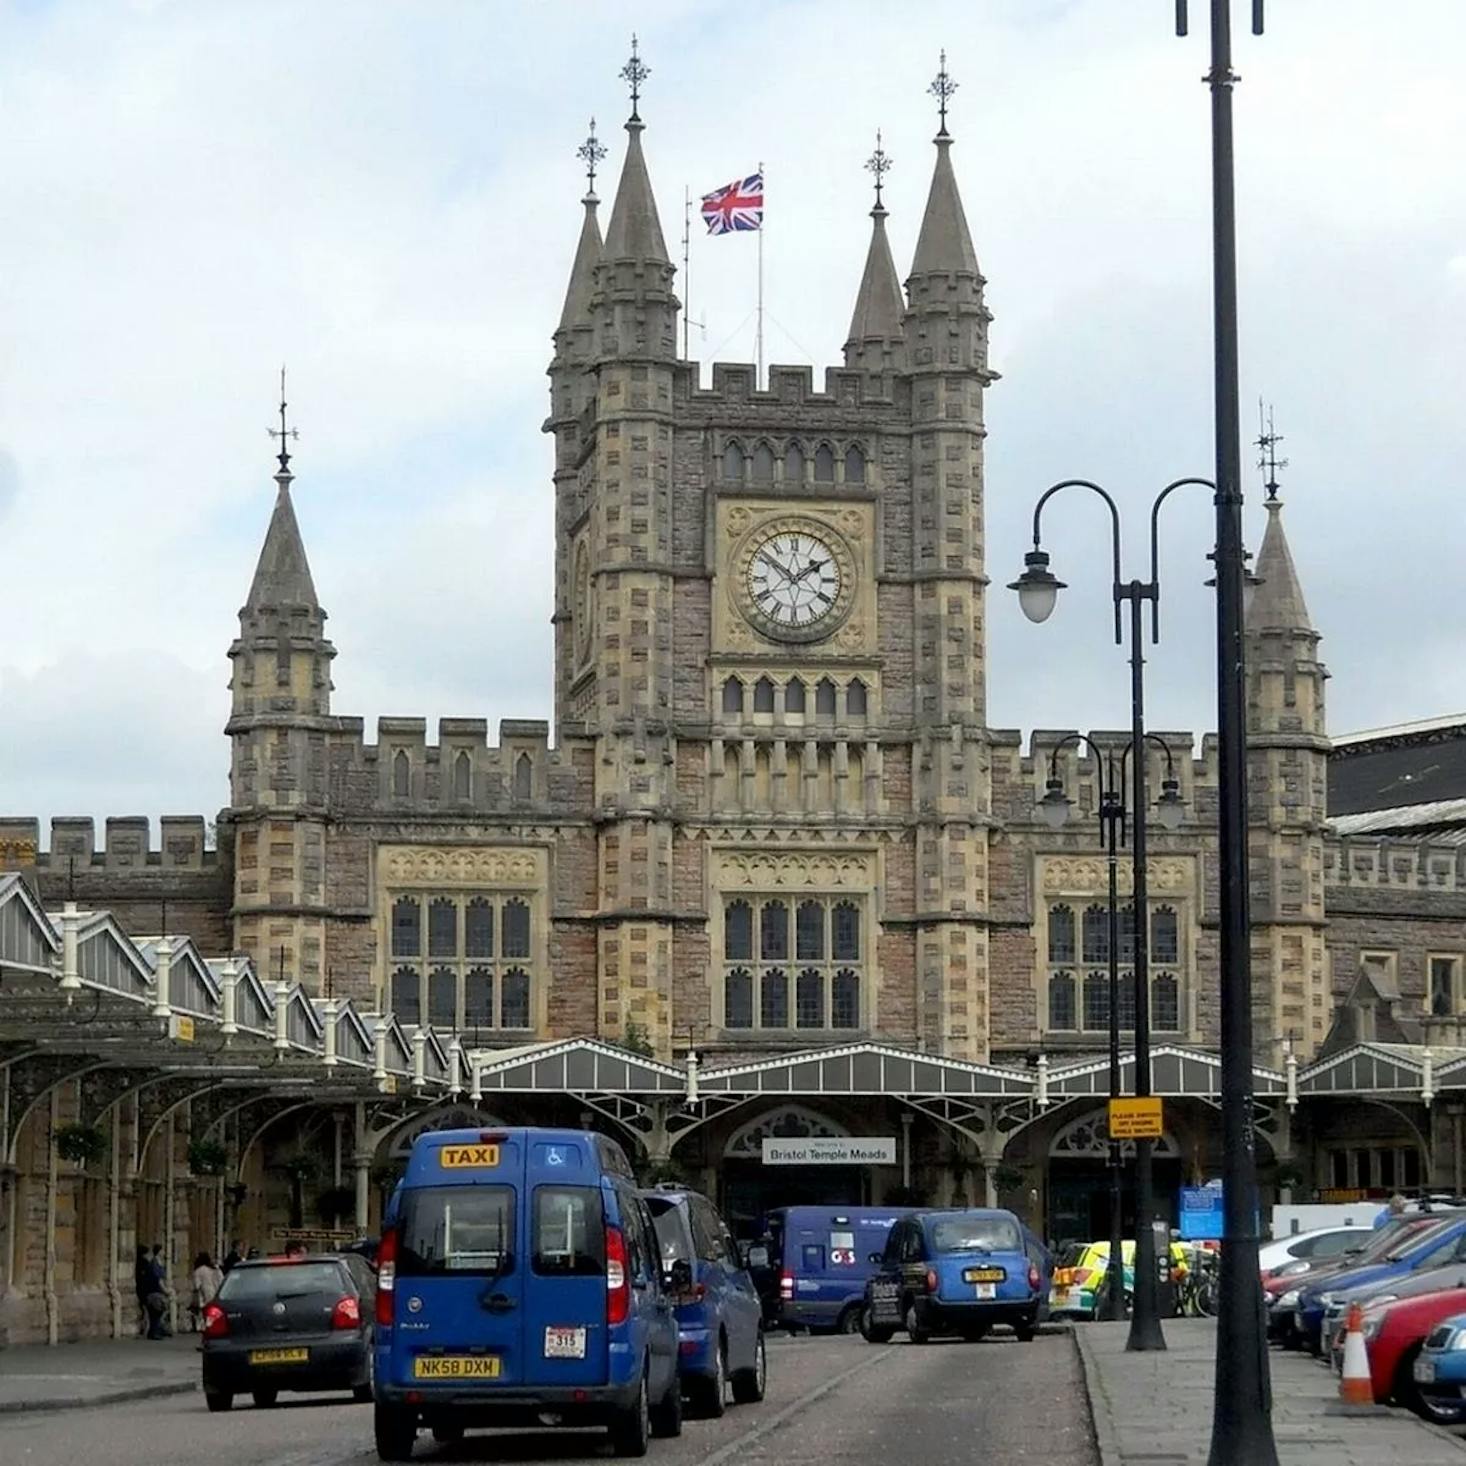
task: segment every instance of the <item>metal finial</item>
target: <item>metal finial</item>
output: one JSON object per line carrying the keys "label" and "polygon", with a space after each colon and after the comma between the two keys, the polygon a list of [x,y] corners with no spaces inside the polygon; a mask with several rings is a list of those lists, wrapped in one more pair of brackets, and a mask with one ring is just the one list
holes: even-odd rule
{"label": "metal finial", "polygon": [[278,457],[281,474],[288,475],[290,456],[288,449],[288,441],[292,439],[298,440],[298,430],[288,427],[286,418],[287,406],[285,393],[286,369],[282,363],[280,378],[280,388],[281,398],[279,406],[280,428],[267,430],[269,435],[280,440],[280,450]]}
{"label": "metal finial", "polygon": [[1268,502],[1277,501],[1279,485],[1277,479],[1278,470],[1288,466],[1288,459],[1277,457],[1276,448],[1285,438],[1275,432],[1271,404],[1265,409],[1260,397],[1259,402],[1259,414],[1260,434],[1254,445],[1261,450],[1257,465],[1264,473]]}
{"label": "metal finial", "polygon": [[600,143],[596,136],[596,124],[593,116],[589,124],[589,135],[576,151],[576,155],[585,162],[588,181],[588,197],[594,197],[594,184],[597,167],[600,161],[606,157],[607,151],[604,145]]}
{"label": "metal finial", "polygon": [[882,131],[878,130],[875,150],[865,164],[866,169],[873,174],[875,182],[875,210],[882,210],[882,196],[883,176],[894,166],[894,160],[882,149]]}
{"label": "metal finial", "polygon": [[638,110],[641,85],[650,74],[650,68],[645,65],[639,57],[637,37],[633,32],[631,57],[618,75],[630,85],[631,113],[629,121],[637,123],[641,121]]}
{"label": "metal finial", "polygon": [[938,98],[940,124],[938,136],[943,138],[949,136],[947,126],[947,101],[958,88],[958,84],[948,73],[944,48],[940,53],[939,71],[928,92]]}

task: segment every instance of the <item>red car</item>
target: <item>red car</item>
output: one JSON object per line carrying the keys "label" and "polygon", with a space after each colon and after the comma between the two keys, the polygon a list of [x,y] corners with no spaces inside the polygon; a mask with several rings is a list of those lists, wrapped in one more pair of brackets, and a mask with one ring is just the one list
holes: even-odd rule
{"label": "red car", "polygon": [[1466,1409],[1456,1409],[1425,1401],[1415,1384],[1412,1367],[1423,1342],[1438,1323],[1466,1310],[1466,1288],[1457,1287],[1377,1305],[1363,1310],[1363,1328],[1376,1403],[1403,1405],[1438,1423],[1451,1423],[1466,1418]]}

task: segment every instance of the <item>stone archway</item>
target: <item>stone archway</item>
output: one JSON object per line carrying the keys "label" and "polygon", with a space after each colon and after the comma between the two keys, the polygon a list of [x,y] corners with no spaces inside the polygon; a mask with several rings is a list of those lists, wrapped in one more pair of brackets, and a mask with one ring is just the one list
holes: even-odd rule
{"label": "stone archway", "polygon": [[750,1120],[733,1132],[724,1146],[724,1159],[762,1160],[762,1141],[766,1138],[775,1139],[821,1137],[844,1137],[850,1133],[844,1125],[812,1109],[796,1104],[788,1104],[766,1112]]}
{"label": "stone archway", "polygon": [[431,1109],[411,1116],[381,1138],[377,1147],[377,1160],[381,1163],[405,1163],[417,1138],[424,1134],[445,1130],[503,1128],[504,1121],[485,1109],[469,1104],[458,1103]]}
{"label": "stone archway", "polygon": [[[1070,1120],[1056,1132],[1050,1144],[1048,1154],[1050,1159],[1090,1159],[1107,1160],[1109,1155],[1107,1110],[1102,1106],[1085,1112]],[[1182,1153],[1173,1135],[1168,1131],[1153,1145],[1152,1152],[1155,1159],[1179,1159]],[[1129,1158],[1134,1156],[1134,1142],[1123,1142],[1121,1148],[1122,1157]]]}

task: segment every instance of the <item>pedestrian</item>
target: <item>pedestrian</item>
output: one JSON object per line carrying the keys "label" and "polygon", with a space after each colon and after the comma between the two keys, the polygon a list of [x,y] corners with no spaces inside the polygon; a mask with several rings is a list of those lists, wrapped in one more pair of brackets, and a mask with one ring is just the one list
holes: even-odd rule
{"label": "pedestrian", "polygon": [[244,1245],[241,1239],[235,1239],[231,1244],[222,1264],[222,1272],[226,1275],[240,1262],[244,1260],[245,1254]]}
{"label": "pedestrian", "polygon": [[150,1332],[150,1313],[148,1305],[148,1299],[153,1290],[153,1272],[149,1257],[148,1248],[139,1244],[136,1249],[135,1270],[135,1290],[139,1311],[138,1337],[146,1337]]}
{"label": "pedestrian", "polygon": [[296,1239],[292,1239],[286,1242],[283,1255],[288,1259],[296,1259],[306,1257],[307,1249],[303,1241]]}
{"label": "pedestrian", "polygon": [[204,1310],[217,1294],[222,1284],[223,1273],[214,1263],[208,1252],[200,1252],[196,1257],[192,1277],[192,1294],[190,1304],[190,1313],[194,1331],[199,1331]]}
{"label": "pedestrian", "polygon": [[146,1318],[146,1336],[150,1341],[169,1337],[164,1320],[168,1302],[166,1290],[167,1286],[161,1244],[155,1244],[150,1255],[145,1248],[140,1247],[137,1268],[136,1285]]}
{"label": "pedestrian", "polygon": [[1396,1193],[1376,1216],[1373,1225],[1376,1229],[1385,1225],[1404,1213],[1406,1206],[1406,1200],[1402,1194]]}

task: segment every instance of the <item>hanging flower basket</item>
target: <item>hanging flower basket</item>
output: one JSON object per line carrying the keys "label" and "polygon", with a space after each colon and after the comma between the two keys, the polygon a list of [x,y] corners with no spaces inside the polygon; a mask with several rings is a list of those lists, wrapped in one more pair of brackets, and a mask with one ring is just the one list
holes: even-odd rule
{"label": "hanging flower basket", "polygon": [[217,1142],[208,1140],[199,1140],[191,1143],[188,1150],[188,1166],[193,1175],[202,1177],[217,1176],[223,1173],[227,1165],[228,1157],[225,1148]]}
{"label": "hanging flower basket", "polygon": [[109,1144],[108,1136],[97,1127],[79,1124],[70,1124],[57,1129],[55,1143],[58,1156],[66,1161],[86,1165],[96,1162],[106,1154]]}

